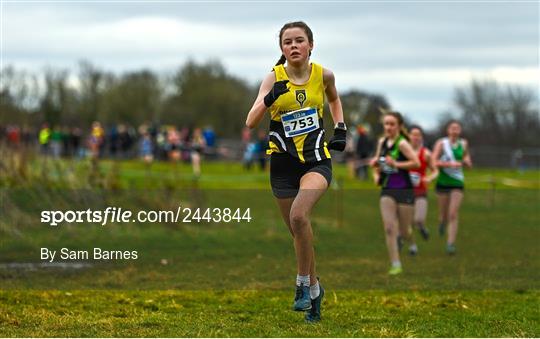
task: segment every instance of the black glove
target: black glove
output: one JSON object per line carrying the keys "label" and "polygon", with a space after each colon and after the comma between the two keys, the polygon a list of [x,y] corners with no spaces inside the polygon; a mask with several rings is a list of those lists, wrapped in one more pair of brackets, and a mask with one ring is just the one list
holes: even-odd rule
{"label": "black glove", "polygon": [[332,138],[330,140],[328,145],[328,149],[330,149],[342,152],[345,149],[346,145],[346,129],[338,127],[337,126],[334,130],[334,134]]}
{"label": "black glove", "polygon": [[272,88],[268,94],[264,97],[264,103],[266,107],[270,107],[277,99],[279,96],[289,91],[289,90],[286,85],[289,81],[290,80],[283,80],[275,82]]}

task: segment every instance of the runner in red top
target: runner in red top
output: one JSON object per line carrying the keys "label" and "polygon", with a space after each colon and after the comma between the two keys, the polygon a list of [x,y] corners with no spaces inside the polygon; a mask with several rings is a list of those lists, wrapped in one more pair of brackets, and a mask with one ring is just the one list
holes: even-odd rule
{"label": "runner in red top", "polygon": [[[421,165],[419,168],[409,171],[410,176],[413,184],[415,196],[415,201],[414,224],[418,229],[425,240],[429,239],[429,231],[426,229],[425,224],[428,206],[427,195],[427,187],[438,175],[438,169],[432,160],[431,153],[427,148],[423,146],[423,130],[418,126],[415,125],[410,127],[410,133],[411,145],[418,155]],[[429,168],[430,175],[427,175],[426,173]]]}
{"label": "runner in red top", "polygon": [[427,197],[427,187],[426,182],[421,179],[425,178],[428,165],[426,158],[426,154],[429,153],[429,150],[421,144],[420,144],[419,148],[415,148],[420,161],[421,166],[418,168],[410,171],[411,181],[413,182],[415,198],[422,197]]}

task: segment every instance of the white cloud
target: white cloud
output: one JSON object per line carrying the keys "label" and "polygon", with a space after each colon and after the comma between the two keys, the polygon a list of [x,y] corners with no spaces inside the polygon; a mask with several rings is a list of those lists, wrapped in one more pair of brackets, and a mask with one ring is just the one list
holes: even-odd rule
{"label": "white cloud", "polygon": [[[11,3],[3,5],[3,51],[4,63],[40,72],[45,65],[74,69],[80,59],[86,59],[101,68],[118,72],[149,67],[160,72],[173,70],[190,58],[200,62],[210,59],[220,59],[230,73],[254,83],[262,79],[278,58],[277,33],[283,22],[299,19],[309,22],[315,33],[314,60],[333,70],[336,75],[338,89],[342,91],[354,88],[385,94],[396,109],[436,122],[436,113],[446,110],[450,105],[454,87],[468,83],[472,78],[489,79],[538,88],[540,76],[538,61],[538,5],[482,4],[375,4],[371,3],[327,4],[287,4],[288,11],[271,11],[274,7],[267,4],[250,5],[242,11],[246,4],[211,4],[181,3],[156,5],[149,3],[141,4]],[[301,18],[291,17],[290,13],[302,13]]]}
{"label": "white cloud", "polygon": [[445,68],[393,69],[388,70],[382,69],[372,69],[352,71],[341,74],[338,80],[344,87],[352,87],[357,86],[366,87],[373,86],[380,87],[387,85],[390,87],[402,86],[419,88],[426,87],[432,88],[437,87],[458,86],[469,82],[473,79],[492,79],[500,82],[530,86],[535,86],[540,78],[540,72],[539,68],[533,67],[497,67],[490,69],[452,68]]}

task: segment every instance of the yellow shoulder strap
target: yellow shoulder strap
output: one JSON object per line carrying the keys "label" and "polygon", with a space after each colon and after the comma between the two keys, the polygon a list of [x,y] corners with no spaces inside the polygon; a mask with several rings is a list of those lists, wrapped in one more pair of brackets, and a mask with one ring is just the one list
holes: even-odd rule
{"label": "yellow shoulder strap", "polygon": [[287,75],[283,64],[279,64],[281,65],[274,66],[273,69],[275,73],[276,77],[276,81],[287,80],[288,80],[288,76]]}

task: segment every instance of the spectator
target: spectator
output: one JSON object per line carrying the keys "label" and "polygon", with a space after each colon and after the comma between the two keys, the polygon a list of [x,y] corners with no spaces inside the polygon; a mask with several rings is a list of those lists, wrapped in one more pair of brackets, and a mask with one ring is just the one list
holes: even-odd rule
{"label": "spectator", "polygon": [[39,140],[41,152],[44,156],[49,154],[49,148],[50,136],[51,132],[47,123],[44,123],[41,128],[39,132]]}
{"label": "spectator", "polygon": [[373,141],[369,137],[368,133],[362,125],[358,125],[357,129],[358,135],[356,146],[356,153],[358,161],[356,171],[357,177],[363,180],[368,180],[368,165],[370,160],[370,156],[373,151]]}

